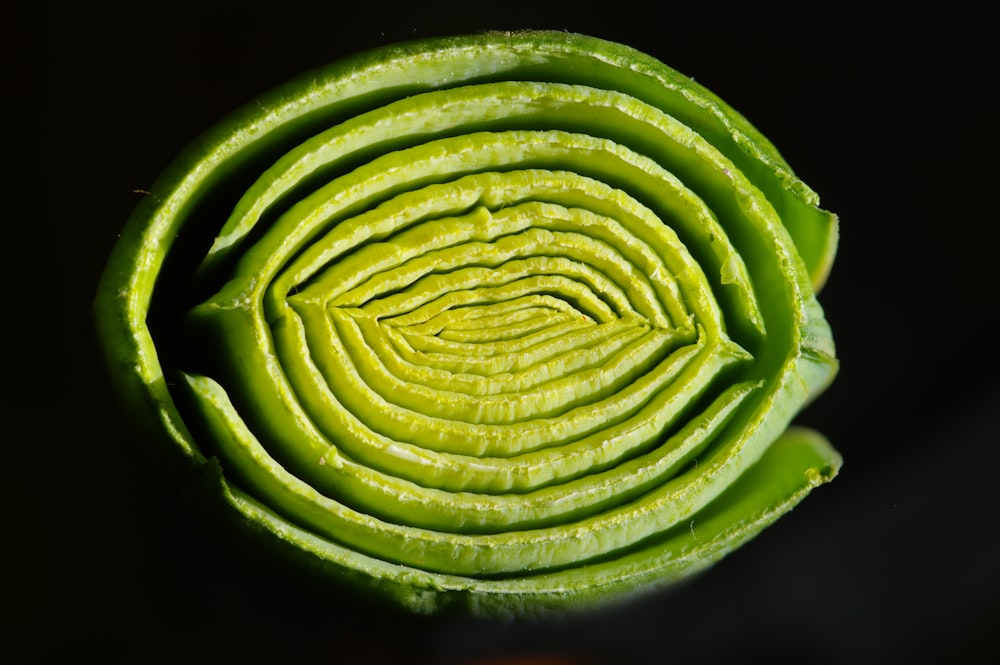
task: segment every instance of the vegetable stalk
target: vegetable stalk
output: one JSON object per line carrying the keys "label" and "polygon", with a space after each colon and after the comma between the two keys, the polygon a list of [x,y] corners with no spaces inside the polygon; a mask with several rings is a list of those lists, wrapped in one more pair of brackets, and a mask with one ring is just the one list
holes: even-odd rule
{"label": "vegetable stalk", "polygon": [[519,32],[423,40],[362,53],[293,81],[234,114],[183,153],[132,215],[102,278],[95,305],[102,346],[124,401],[195,465],[219,460],[218,495],[242,518],[364,588],[419,613],[455,608],[487,615],[532,613],[609,601],[688,577],[748,540],[838,471],[841,458],[822,436],[791,421],[833,379],[837,365],[832,337],[816,295],[828,276],[836,248],[838,223],[762,134],[714,94],[646,54],[595,38],[558,32]]}

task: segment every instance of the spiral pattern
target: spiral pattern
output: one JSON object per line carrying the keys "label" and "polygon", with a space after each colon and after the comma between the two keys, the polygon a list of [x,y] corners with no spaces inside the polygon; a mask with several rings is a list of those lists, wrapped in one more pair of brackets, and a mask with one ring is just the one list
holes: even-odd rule
{"label": "spiral pattern", "polygon": [[219,458],[224,495],[243,515],[346,575],[423,612],[455,604],[481,612],[517,612],[607,598],[690,575],[744,541],[837,471],[840,457],[816,434],[788,427],[798,410],[830,381],[836,369],[832,338],[814,294],[830,270],[837,223],[754,128],[712,94],[662,64],[629,48],[578,35],[530,32],[423,41],[362,54],[279,89],[208,135],[177,164],[134,217],[106,274],[98,304],[109,356],[130,390],[140,383],[145,408],[192,459]]}

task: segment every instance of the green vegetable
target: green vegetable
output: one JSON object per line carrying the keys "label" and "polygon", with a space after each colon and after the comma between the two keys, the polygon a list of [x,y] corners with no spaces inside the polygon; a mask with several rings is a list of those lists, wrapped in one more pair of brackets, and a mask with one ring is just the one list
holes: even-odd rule
{"label": "green vegetable", "polygon": [[838,223],[763,136],[715,95],[654,59],[621,45],[563,32],[522,32],[419,41],[364,53],[303,77],[250,105],[204,136],[174,163],[131,217],[103,276],[94,307],[104,351],[126,407],[198,466],[219,463],[218,494],[238,515],[331,572],[419,613],[454,608],[480,614],[520,614],[599,603],[676,581],[703,569],[756,534],[839,470],[840,457],[819,434],[789,425],[800,409],[828,385],[837,368],[831,333],[815,296],[831,269]]}

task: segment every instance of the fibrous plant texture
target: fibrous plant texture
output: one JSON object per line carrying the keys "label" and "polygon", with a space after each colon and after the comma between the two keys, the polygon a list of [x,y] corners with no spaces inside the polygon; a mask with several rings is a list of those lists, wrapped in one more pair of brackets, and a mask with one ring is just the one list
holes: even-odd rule
{"label": "fibrous plant texture", "polygon": [[627,46],[562,32],[520,32],[427,40],[373,50],[313,72],[247,106],[192,145],[159,180],[126,226],[99,287],[96,311],[102,345],[126,406],[195,464],[217,464],[217,494],[239,518],[263,529],[275,542],[324,564],[319,568],[419,613],[453,609],[480,614],[523,614],[599,603],[684,579],[748,540],[839,470],[840,457],[818,433],[792,425],[796,414],[831,381],[837,366],[830,330],[815,296],[832,266],[838,223],[755,127],[713,94],[664,64]]}

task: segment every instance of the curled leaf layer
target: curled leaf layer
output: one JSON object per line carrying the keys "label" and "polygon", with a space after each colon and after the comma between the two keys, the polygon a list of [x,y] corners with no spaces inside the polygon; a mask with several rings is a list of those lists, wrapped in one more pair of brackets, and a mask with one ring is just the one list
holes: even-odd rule
{"label": "curled leaf layer", "polygon": [[674,581],[702,569],[757,533],[839,469],[840,457],[819,434],[790,426],[797,412],[829,383],[837,367],[831,333],[816,298],[832,264],[838,225],[765,138],[718,97],[654,59],[618,44],[566,33],[524,32],[420,41],[358,55],[291,83],[243,110],[202,138],[171,167],[131,219],[103,277],[96,304],[102,342],[124,397],[195,462],[220,461],[220,493],[243,517],[344,576],[420,612],[455,606],[483,614],[531,612],[605,600]]}

